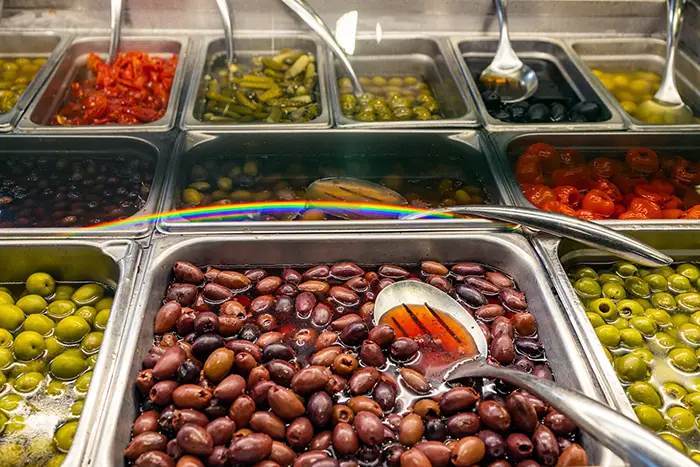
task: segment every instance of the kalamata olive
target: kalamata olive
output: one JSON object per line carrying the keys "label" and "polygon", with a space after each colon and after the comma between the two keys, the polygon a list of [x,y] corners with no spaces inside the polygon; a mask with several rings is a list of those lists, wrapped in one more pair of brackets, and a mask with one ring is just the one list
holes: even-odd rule
{"label": "kalamata olive", "polygon": [[374,315],[374,301],[367,301],[360,306],[359,316],[367,323],[371,323]]}
{"label": "kalamata olive", "polygon": [[178,344],[178,337],[173,333],[167,333],[162,336],[162,337],[160,341],[160,347],[165,350]]}
{"label": "kalamata olive", "polygon": [[192,409],[176,409],[173,413],[172,423],[173,427],[176,431],[181,429],[185,424],[193,424],[205,427],[209,422],[208,418],[202,412]]}
{"label": "kalamata olive", "polygon": [[494,336],[489,347],[490,351],[490,356],[497,360],[500,364],[506,365],[510,364],[515,357],[515,347],[513,339],[504,334],[498,336]]}
{"label": "kalamata olive", "polygon": [[268,313],[272,313],[275,308],[275,298],[271,295],[260,295],[251,301],[250,309],[253,314]]}
{"label": "kalamata olive", "polygon": [[274,359],[269,362],[266,365],[271,380],[280,385],[285,386],[290,386],[293,375],[296,373],[296,368],[290,363],[286,361],[277,359]]}
{"label": "kalamata olive", "polygon": [[339,354],[334,360],[332,366],[333,371],[337,374],[344,377],[351,376],[358,367],[358,362],[356,358],[352,355],[348,354]]}
{"label": "kalamata olive", "polygon": [[448,294],[452,294],[454,290],[452,284],[449,279],[440,275],[431,275],[426,278],[425,281],[427,284],[431,285]]}
{"label": "kalamata olive", "polygon": [[289,339],[290,343],[297,352],[304,354],[309,353],[313,350],[318,334],[316,330],[309,327],[297,329]]}
{"label": "kalamata olive", "polygon": [[271,343],[264,348],[262,352],[262,361],[268,362],[274,359],[289,361],[295,358],[296,354],[292,347],[287,344],[283,343]]}
{"label": "kalamata olive", "polygon": [[283,467],[287,467],[292,465],[296,459],[296,454],[290,447],[283,443],[278,441],[273,441],[270,456],[269,454],[268,460],[274,462],[278,465]]}
{"label": "kalamata olive", "polygon": [[143,454],[137,458],[134,464],[137,467],[174,467],[175,463],[171,457],[167,454],[161,451],[150,451]]}
{"label": "kalamata olive", "polygon": [[[424,425],[420,416],[414,413],[412,413],[405,416],[401,421],[399,427],[399,442],[404,445],[408,446],[412,446],[418,442],[423,437],[424,429]],[[358,414],[359,417],[362,414]]]}
{"label": "kalamata olive", "polygon": [[297,288],[295,285],[288,283],[284,283],[279,286],[275,292],[275,295],[279,298],[283,296],[294,297],[297,293]]}
{"label": "kalamata olive", "polygon": [[451,271],[456,274],[463,276],[484,276],[485,270],[483,266],[477,263],[463,262],[465,263],[459,263],[452,266]]}
{"label": "kalamata olive", "polygon": [[283,341],[285,337],[283,333],[276,331],[269,331],[260,335],[255,342],[256,345],[262,349],[263,349],[268,345],[274,343],[278,343]]}
{"label": "kalamata olive", "polygon": [[[370,446],[374,446],[382,442],[384,438],[384,429],[381,421],[378,416],[371,412],[365,411],[361,411],[354,417],[354,426],[358,436],[363,443]],[[417,418],[420,422],[420,417]]]}
{"label": "kalamata olive", "polygon": [[314,436],[311,441],[309,445],[309,450],[327,450],[331,446],[332,442],[332,437],[333,431],[327,430],[319,433]]}
{"label": "kalamata olive", "polygon": [[349,423],[349,424],[353,423],[355,414],[351,408],[347,405],[335,404],[332,409],[332,422],[334,426],[342,422]]}
{"label": "kalamata olive", "polygon": [[184,307],[189,306],[193,304],[198,292],[197,286],[192,284],[174,283],[167,289],[165,300],[168,301],[174,300]]}
{"label": "kalamata olive", "polygon": [[158,420],[160,413],[152,410],[142,413],[134,422],[132,431],[134,436],[137,436],[142,433],[147,432],[158,432]]}
{"label": "kalamata olive", "polygon": [[570,418],[559,412],[553,409],[550,409],[545,418],[544,423],[552,432],[558,436],[566,437],[572,434],[576,428],[576,426]]}
{"label": "kalamata olive", "polygon": [[512,288],[514,284],[511,279],[504,274],[499,272],[494,271],[490,271],[485,273],[486,278],[492,283],[501,289],[506,288]]}
{"label": "kalamata olive", "polygon": [[357,306],[360,302],[360,298],[355,292],[348,288],[341,286],[334,286],[329,290],[329,294],[335,302],[339,303],[344,306],[351,307]]}
{"label": "kalamata olive", "polygon": [[500,288],[483,277],[469,276],[464,278],[464,283],[476,289],[484,295],[487,296],[494,296],[499,294]]}
{"label": "kalamata olive", "polygon": [[499,434],[490,430],[482,430],[477,435],[484,443],[487,456],[493,459],[499,459],[505,456],[506,452],[506,443],[503,437]]}
{"label": "kalamata olive", "polygon": [[340,331],[344,330],[344,328],[353,323],[361,323],[363,320],[359,315],[352,313],[343,316],[335,320],[331,324],[331,329],[336,331]]}
{"label": "kalamata olive", "polygon": [[522,292],[509,288],[504,288],[499,293],[499,298],[503,305],[507,308],[511,310],[518,311],[522,311],[527,309],[527,302],[525,296]]}
{"label": "kalamata olive", "polygon": [[185,455],[180,457],[177,463],[176,467],[205,467],[201,460],[194,456],[190,455]]}
{"label": "kalamata olive", "polygon": [[521,371],[525,373],[530,373],[534,368],[534,364],[528,357],[521,355],[516,355],[516,356],[511,365],[511,368]]}
{"label": "kalamata olive", "polygon": [[305,318],[309,316],[314,308],[317,302],[316,296],[312,293],[307,291],[303,292],[296,296],[295,301],[295,310],[298,316],[302,318]]}
{"label": "kalamata olive", "polygon": [[326,392],[320,391],[311,395],[308,400],[306,410],[308,412],[308,416],[313,425],[319,428],[323,428],[329,425],[332,420],[333,410],[333,402],[330,396]]}
{"label": "kalamata olive", "polygon": [[357,293],[362,293],[366,292],[369,288],[370,285],[366,278],[359,276],[361,277],[355,277],[348,280],[344,285],[348,288],[352,290]]}
{"label": "kalamata olive", "polygon": [[372,390],[379,379],[380,375],[379,371],[373,367],[365,367],[355,372],[352,376],[349,381],[350,393],[354,395],[366,394]]}
{"label": "kalamata olive", "polygon": [[517,337],[514,342],[516,348],[518,352],[522,353],[534,358],[541,357],[544,352],[544,348],[543,344],[539,340],[521,337]]}
{"label": "kalamata olive", "polygon": [[400,457],[407,449],[399,444],[394,444],[385,449],[384,455],[386,464],[390,467],[400,467]]}
{"label": "kalamata olive", "polygon": [[548,413],[549,407],[545,402],[533,395],[525,392],[523,394],[528,398],[532,406],[535,408],[538,418],[542,418]]}
{"label": "kalamata olive", "polygon": [[285,317],[290,316],[294,309],[294,301],[291,297],[287,296],[281,296],[276,300],[275,305],[275,311],[276,316],[281,317]]}
{"label": "kalamata olive", "polygon": [[248,426],[250,418],[256,409],[255,401],[249,396],[244,394],[235,399],[228,411],[228,415],[234,422],[237,429],[239,429]]}
{"label": "kalamata olive", "polygon": [[391,357],[399,361],[408,361],[414,358],[419,349],[418,343],[413,339],[406,337],[399,337],[392,342],[390,348]]}
{"label": "kalamata olive", "polygon": [[251,417],[249,423],[251,429],[257,432],[265,433],[273,439],[281,441],[285,439],[286,430],[284,421],[273,413],[264,411],[257,411]]}
{"label": "kalamata olive", "polygon": [[291,420],[302,415],[306,410],[302,402],[293,391],[273,383],[267,393],[267,401],[275,414],[285,420]]}
{"label": "kalamata olive", "polygon": [[196,338],[192,345],[192,353],[199,361],[206,361],[207,357],[215,350],[224,346],[223,338],[217,334],[207,333]]}
{"label": "kalamata olive", "polygon": [[315,346],[315,350],[318,351],[333,345],[338,342],[338,336],[336,332],[326,330],[328,331],[321,332],[318,337]]}
{"label": "kalamata olive", "polygon": [[487,400],[481,402],[478,408],[478,414],[482,422],[489,428],[498,432],[505,432],[510,428],[511,422],[511,417],[505,407],[499,403],[492,400]]}
{"label": "kalamata olive", "polygon": [[207,266],[204,273],[206,281],[215,281],[215,280],[217,276],[221,271],[219,269],[209,266]]}
{"label": "kalamata olive", "polygon": [[[206,416],[211,420],[221,417],[226,416],[229,404],[221,400],[213,397],[203,410]],[[211,390],[214,388],[208,388]]]}
{"label": "kalamata olive", "polygon": [[311,324],[319,328],[324,328],[331,322],[332,316],[332,312],[330,308],[324,303],[317,303],[313,309],[311,313]]}
{"label": "kalamata olive", "polygon": [[333,364],[334,360],[342,353],[342,347],[338,346],[331,346],[323,349],[313,354],[309,360],[310,365],[315,365],[329,367]]}
{"label": "kalamata olive", "polygon": [[410,276],[409,272],[403,268],[395,265],[390,265],[386,264],[381,266],[380,266],[377,272],[380,276],[393,279],[404,279]]}
{"label": "kalamata olive", "polygon": [[513,326],[520,336],[524,336],[525,337],[534,335],[537,330],[536,321],[533,315],[529,313],[524,312],[522,313],[513,314],[512,321]]}
{"label": "kalamata olive", "polygon": [[311,467],[315,465],[319,462],[324,461],[328,458],[328,453],[321,451],[308,451],[298,456],[294,463],[294,467]]}
{"label": "kalamata olive", "polygon": [[172,420],[176,409],[173,405],[169,405],[162,411],[160,416],[158,419],[158,423],[161,432],[174,436],[174,428],[172,424]]}
{"label": "kalamata olive", "polygon": [[490,328],[493,338],[503,335],[507,335],[510,339],[514,339],[514,328],[512,324],[511,320],[505,317],[497,317],[491,324],[491,328]]}
{"label": "kalamata olive", "polygon": [[172,397],[173,403],[180,408],[185,408],[202,409],[208,404],[212,397],[212,392],[209,390],[197,385],[191,384],[186,384],[176,388],[173,392]]}
{"label": "kalamata olive", "polygon": [[570,439],[562,437],[557,437],[557,441],[559,448],[560,452],[562,452],[567,449],[567,448],[573,444],[570,440]]}
{"label": "kalamata olive", "polygon": [[510,458],[516,461],[527,459],[532,455],[534,448],[532,441],[525,435],[521,433],[511,433],[506,439],[506,447],[509,457]]}
{"label": "kalamata olive", "polygon": [[476,317],[486,322],[490,322],[499,317],[504,316],[505,311],[501,305],[495,304],[488,304],[478,308],[474,313]]}
{"label": "kalamata olive", "polygon": [[271,314],[267,313],[261,313],[256,318],[256,323],[260,328],[262,332],[267,332],[277,328],[277,321],[275,317]]}
{"label": "kalamata olive", "polygon": [[206,462],[208,467],[225,467],[229,465],[229,461],[228,448],[220,445],[221,446],[214,446],[211,454],[206,458]]}
{"label": "kalamata olive", "polygon": [[219,417],[207,424],[205,428],[212,438],[213,442],[215,446],[222,445],[227,445],[232,439],[233,434],[235,430],[235,424],[229,417]]}
{"label": "kalamata olive", "polygon": [[222,271],[217,274],[214,282],[223,286],[237,293],[247,290],[251,285],[251,280],[245,275],[238,272],[230,271]]}
{"label": "kalamata olive", "polygon": [[355,277],[362,276],[364,273],[363,269],[354,263],[348,262],[341,262],[333,265],[330,269],[330,274],[331,276],[340,280],[348,280]]}
{"label": "kalamata olive", "polygon": [[452,454],[451,461],[456,467],[467,467],[479,463],[483,458],[485,454],[485,447],[483,442],[477,437],[473,436],[469,436],[461,439],[451,447]]}
{"label": "kalamata olive", "polygon": [[205,363],[203,369],[204,375],[212,382],[217,383],[221,381],[229,374],[234,362],[234,352],[225,348],[219,348],[210,354]]}
{"label": "kalamata olive", "polygon": [[310,444],[314,434],[314,430],[312,425],[308,418],[304,417],[299,417],[292,421],[287,428],[286,433],[286,439],[288,444],[292,447],[298,449],[304,448]]}
{"label": "kalamata olive", "polygon": [[176,345],[168,348],[155,365],[152,373],[154,377],[160,380],[169,379],[173,379],[176,375],[178,368],[186,359],[186,355],[184,351],[181,347]]}
{"label": "kalamata olive", "polygon": [[312,280],[316,280],[323,281],[327,279],[330,274],[330,268],[325,265],[319,265],[310,268],[302,274],[302,280],[305,281]]}
{"label": "kalamata olive", "polygon": [[[395,283],[395,280],[390,278],[382,278],[378,283],[376,287],[376,293],[380,292],[385,288],[394,283]],[[371,299],[367,296],[366,294],[366,299]]]}
{"label": "kalamata olive", "polygon": [[332,441],[335,453],[336,451],[339,456],[347,456],[354,455],[359,449],[359,438],[353,427],[349,424],[344,422],[340,422],[334,428],[332,436]]}
{"label": "kalamata olive", "polygon": [[151,431],[142,433],[134,437],[125,450],[124,455],[127,459],[134,460],[143,454],[150,451],[165,451],[168,440],[163,434]]}
{"label": "kalamata olive", "polygon": [[265,380],[270,380],[270,375],[267,369],[263,366],[257,366],[251,370],[248,376],[247,381],[247,386],[252,387],[259,382]]}
{"label": "kalamata olive", "polygon": [[439,419],[433,419],[425,421],[425,439],[432,441],[438,441],[443,442],[447,437],[448,433],[445,425],[443,421]]}
{"label": "kalamata olive", "polygon": [[254,323],[245,323],[242,328],[238,337],[243,340],[251,342],[257,342],[258,337],[262,334],[259,326]]}
{"label": "kalamata olive", "polygon": [[202,290],[203,295],[209,300],[213,302],[220,303],[233,298],[233,294],[229,289],[222,285],[215,283],[210,282],[206,284]]}
{"label": "kalamata olive", "polygon": [[506,398],[506,408],[511,415],[513,426],[518,430],[526,434],[529,434],[533,433],[538,423],[538,419],[537,414],[534,408],[530,403],[528,398],[519,392],[513,392]]}
{"label": "kalamata olive", "polygon": [[543,379],[546,379],[552,381],[554,379],[551,371],[549,367],[545,364],[539,364],[541,365],[536,365],[532,372],[533,375]]}
{"label": "kalamata olive", "polygon": [[303,282],[298,285],[298,290],[305,292],[310,292],[316,295],[318,299],[323,299],[325,295],[330,290],[330,285],[326,282],[318,280],[308,280]]}
{"label": "kalamata olive", "polygon": [[[196,317],[195,313],[191,309],[187,308],[183,308],[181,314],[176,322],[175,329],[179,335],[184,336],[194,331],[194,321]],[[185,310],[190,310],[186,312]]]}
{"label": "kalamata olive", "polygon": [[362,345],[360,351],[359,356],[361,361],[365,364],[371,366],[377,367],[381,367],[385,364],[386,360],[380,346],[374,342],[370,340],[365,340]]}
{"label": "kalamata olive", "polygon": [[472,387],[454,387],[446,392],[440,397],[439,404],[440,410],[442,414],[448,416],[460,412],[471,410],[479,400],[479,395]]}
{"label": "kalamata olive", "polygon": [[162,406],[167,406],[172,402],[173,398],[173,393],[178,386],[176,382],[167,380],[165,381],[161,381],[152,386],[148,394],[151,401],[157,405]]}
{"label": "kalamata olive", "polygon": [[257,407],[262,408],[267,407],[269,402],[268,400],[269,390],[277,385],[271,381],[259,381],[256,385],[249,389],[249,394],[255,402]]}
{"label": "kalamata olive", "polygon": [[467,436],[475,435],[481,428],[481,422],[478,416],[472,412],[463,412],[452,416],[447,419],[446,424],[447,430],[451,437],[458,439]]}
{"label": "kalamata olive", "polygon": [[389,325],[385,324],[379,324],[370,330],[368,337],[368,340],[373,341],[381,347],[385,347],[391,344],[395,339],[395,332],[393,328]]}
{"label": "kalamata olive", "polygon": [[245,352],[253,356],[256,361],[259,362],[262,360],[262,350],[258,346],[251,342],[244,340],[231,340],[225,343],[228,349],[233,351],[237,354],[240,352]]}
{"label": "kalamata olive", "polygon": [[344,327],[340,335],[340,339],[345,345],[352,346],[359,346],[368,336],[369,331],[367,325],[363,322],[353,322]]}
{"label": "kalamata olive", "polygon": [[266,277],[267,277],[268,273],[264,269],[258,268],[253,268],[255,269],[246,270],[244,273],[247,278],[253,283],[256,283]]}
{"label": "kalamata olive", "polygon": [[386,382],[380,381],[375,385],[373,392],[372,397],[379,405],[383,411],[391,411],[394,407],[396,402],[397,392],[393,385]]}
{"label": "kalamata olive", "polygon": [[243,321],[247,316],[247,314],[245,306],[239,302],[235,300],[229,300],[220,305],[219,309],[220,315],[234,316]]}
{"label": "kalamata olive", "polygon": [[557,466],[565,467],[582,466],[589,465],[589,461],[587,455],[585,451],[579,444],[573,444],[562,451],[558,461]]}
{"label": "kalamata olive", "polygon": [[214,390],[213,396],[226,402],[232,402],[242,394],[246,388],[246,380],[241,376],[237,374],[232,374],[223,379]]}
{"label": "kalamata olive", "polygon": [[427,441],[423,442],[419,442],[414,447],[424,453],[429,460],[432,467],[448,467],[450,463],[451,453],[451,449],[449,448],[443,443],[435,441]]}
{"label": "kalamata olive", "polygon": [[399,372],[400,376],[403,381],[408,387],[414,391],[419,394],[424,394],[429,392],[431,388],[431,384],[422,374],[415,370],[408,368],[402,368]]}
{"label": "kalamata olive", "polygon": [[543,465],[547,466],[551,466],[555,465],[559,457],[559,447],[556,437],[552,431],[544,425],[540,424],[537,427],[532,437],[532,443],[534,446],[534,453],[535,459]]}
{"label": "kalamata olive", "polygon": [[243,322],[234,316],[229,316],[223,315],[219,317],[219,334],[224,337],[230,337],[235,335],[239,332],[243,325]]}
{"label": "kalamata olive", "polygon": [[448,268],[442,264],[434,261],[423,261],[421,264],[421,271],[425,276],[434,275],[446,276],[449,272]]}
{"label": "kalamata olive", "polygon": [[437,401],[430,399],[423,399],[416,402],[413,407],[413,412],[420,416],[424,420],[432,419],[440,417],[440,409]]}
{"label": "kalamata olive", "polygon": [[281,286],[283,281],[280,277],[276,276],[268,276],[258,281],[256,285],[256,289],[259,294],[264,295],[274,294],[277,289]]}
{"label": "kalamata olive", "polygon": [[300,283],[302,279],[302,275],[294,269],[284,269],[281,274],[282,279],[287,283],[296,284]]}
{"label": "kalamata olive", "polygon": [[346,389],[347,385],[347,380],[341,376],[336,374],[332,374],[328,382],[324,387],[324,391],[332,395],[338,394],[342,392]]}
{"label": "kalamata olive", "polygon": [[457,294],[465,303],[471,307],[476,308],[480,307],[484,305],[488,304],[488,300],[480,291],[475,288],[465,284],[460,284],[455,289]]}
{"label": "kalamata olive", "polygon": [[166,303],[160,308],[156,316],[154,332],[157,334],[162,334],[174,330],[177,322],[181,315],[182,311],[182,307],[178,302],[173,300]]}
{"label": "kalamata olive", "polygon": [[302,369],[292,378],[291,387],[297,393],[303,396],[321,390],[326,384],[330,378],[331,374],[327,367],[315,366],[312,365]]}
{"label": "kalamata olive", "polygon": [[230,445],[229,454],[229,459],[236,464],[253,464],[262,461],[270,455],[272,448],[272,438],[265,434],[261,433],[255,433],[243,437],[235,438]]}

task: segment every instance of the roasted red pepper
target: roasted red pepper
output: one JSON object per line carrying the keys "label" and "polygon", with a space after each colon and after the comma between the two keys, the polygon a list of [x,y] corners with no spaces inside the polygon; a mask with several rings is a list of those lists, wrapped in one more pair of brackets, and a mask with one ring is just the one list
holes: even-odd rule
{"label": "roasted red pepper", "polygon": [[584,197],[581,203],[581,207],[583,210],[587,210],[604,217],[608,217],[613,213],[615,208],[613,199],[606,193],[597,189],[591,189]]}

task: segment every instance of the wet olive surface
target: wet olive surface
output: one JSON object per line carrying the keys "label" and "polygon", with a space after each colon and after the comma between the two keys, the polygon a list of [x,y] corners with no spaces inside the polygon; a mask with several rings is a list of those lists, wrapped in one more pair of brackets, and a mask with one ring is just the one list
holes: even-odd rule
{"label": "wet olive surface", "polygon": [[460,356],[447,353],[448,344],[423,331],[412,332],[405,322],[400,331],[386,324],[372,324],[374,301],[383,287],[400,280],[422,280],[454,296],[476,319],[489,344],[489,363],[508,366],[549,379],[553,378],[525,296],[507,275],[476,263],[443,264],[426,260],[421,265],[361,267],[349,262],[298,268],[257,268],[237,270],[178,262],[173,265],[173,278],[154,321],[155,341],[134,384],[142,396],[140,413],[133,426],[133,438],[125,451],[126,462],[138,466],[223,466],[232,465],[285,466],[471,466],[476,464],[489,466],[588,465],[586,454],[577,443],[578,431],[571,421],[534,397],[492,380],[466,380],[452,386],[442,383],[444,370]]}

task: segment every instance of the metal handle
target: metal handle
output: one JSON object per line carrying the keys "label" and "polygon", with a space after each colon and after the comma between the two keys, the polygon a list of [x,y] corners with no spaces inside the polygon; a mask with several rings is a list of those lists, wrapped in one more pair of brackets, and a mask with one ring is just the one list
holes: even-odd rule
{"label": "metal handle", "polygon": [[230,9],[227,0],[216,0],[217,5],[223,25],[226,47],[227,63],[231,64],[234,60],[234,53],[233,30],[232,9]]}
{"label": "metal handle", "polygon": [[683,101],[677,90],[674,73],[675,67],[675,58],[683,19],[682,14],[685,3],[685,0],[668,0],[667,5],[667,30],[666,61],[664,75],[661,85],[655,95],[656,99],[666,103],[677,105],[682,105]]}
{"label": "metal handle", "polygon": [[451,380],[469,377],[486,377],[500,379],[517,386],[537,396],[574,421],[577,425],[602,444],[632,465],[654,467],[665,465],[677,467],[687,467],[698,466],[694,462],[660,438],[637,423],[606,406],[580,393],[560,387],[553,382],[514,370],[489,365],[481,361],[471,361],[458,366],[449,372],[447,378]]}
{"label": "metal handle", "polygon": [[500,33],[498,47],[491,66],[492,68],[496,67],[499,71],[507,71],[516,70],[522,66],[522,62],[512,48],[509,36],[507,13],[507,0],[494,0],[496,7],[499,21]]}
{"label": "metal handle", "polygon": [[[571,239],[595,248],[609,252],[621,258],[649,267],[657,267],[669,265],[673,262],[672,258],[653,248],[633,238],[598,224],[573,217],[532,208],[474,205],[439,209],[435,211],[470,215],[524,225],[561,237]],[[429,216],[430,212],[409,215],[403,219],[414,219]]]}
{"label": "metal handle", "polygon": [[119,44],[122,22],[123,6],[123,0],[111,0],[111,33],[109,53],[109,64],[113,63],[116,59],[119,51]]}
{"label": "metal handle", "polygon": [[347,56],[321,18],[309,4],[304,0],[280,0],[303,20],[313,31],[317,33],[324,42],[331,50],[340,61],[351,81],[357,95],[363,94],[363,90],[358,78]]}

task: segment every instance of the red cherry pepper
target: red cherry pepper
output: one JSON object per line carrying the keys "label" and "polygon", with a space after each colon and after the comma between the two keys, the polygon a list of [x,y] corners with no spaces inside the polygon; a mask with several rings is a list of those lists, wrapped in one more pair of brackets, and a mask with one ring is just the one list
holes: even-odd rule
{"label": "red cherry pepper", "polygon": [[608,180],[601,179],[596,181],[592,188],[600,190],[608,194],[613,201],[618,202],[622,201],[623,197],[622,193],[616,185]]}
{"label": "red cherry pepper", "polygon": [[643,198],[636,198],[629,204],[629,211],[641,213],[645,215],[649,219],[655,219],[661,217],[661,209],[657,204]]}
{"label": "red cherry pepper", "polygon": [[586,166],[577,166],[577,167],[555,170],[552,174],[552,183],[557,186],[568,185],[573,186],[580,190],[586,190],[590,188],[593,183],[590,172],[590,169]]}
{"label": "red cherry pepper", "polygon": [[540,206],[541,209],[547,211],[569,215],[574,216],[576,212],[573,208],[561,202],[557,201],[548,201]]}
{"label": "red cherry pepper", "polygon": [[550,188],[545,185],[535,185],[528,190],[528,191],[524,193],[527,199],[534,205],[538,207],[545,203],[549,201],[556,201],[556,195]]}
{"label": "red cherry pepper", "polygon": [[640,212],[630,211],[626,211],[619,216],[618,219],[622,220],[645,219],[649,219],[649,218],[646,213]]}
{"label": "red cherry pepper", "polygon": [[630,167],[635,171],[644,174],[651,174],[659,170],[660,163],[658,154],[652,150],[647,148],[632,148],[627,151],[625,160]]}
{"label": "red cherry pepper", "polygon": [[586,220],[600,220],[604,219],[603,217],[589,210],[582,209],[578,210],[577,210],[575,214],[578,218]]}
{"label": "red cherry pepper", "polygon": [[578,189],[572,186],[565,185],[554,188],[554,192],[556,196],[558,201],[572,207],[577,207],[581,200],[582,196]]}
{"label": "red cherry pepper", "polygon": [[587,210],[605,217],[609,217],[614,211],[614,201],[603,191],[596,189],[591,189],[584,197],[581,203],[581,209]]}
{"label": "red cherry pepper", "polygon": [[662,208],[666,210],[672,209],[681,210],[683,209],[684,205],[683,201],[679,199],[679,198],[675,196],[671,196],[671,198],[670,198],[663,203]]}
{"label": "red cherry pepper", "polygon": [[681,218],[684,219],[700,219],[700,206],[695,206],[691,208],[685,211],[685,212]]}
{"label": "red cherry pepper", "polygon": [[540,161],[534,155],[525,155],[517,161],[515,170],[516,178],[519,183],[543,184],[545,180],[543,175]]}
{"label": "red cherry pepper", "polygon": [[677,219],[681,218],[684,214],[684,211],[680,209],[663,209],[661,212],[661,218],[664,219]]}
{"label": "red cherry pepper", "polygon": [[662,192],[652,185],[650,184],[639,184],[634,186],[634,193],[638,196],[658,204],[660,204],[670,197],[668,194]]}
{"label": "red cherry pepper", "polygon": [[526,155],[534,155],[541,163],[545,171],[550,172],[560,167],[561,163],[560,157],[558,151],[552,146],[545,143],[535,143],[527,148],[525,152]]}
{"label": "red cherry pepper", "polygon": [[564,149],[559,152],[559,156],[561,161],[561,166],[566,167],[572,167],[585,164],[585,159],[583,155],[579,151],[572,149]]}
{"label": "red cherry pepper", "polygon": [[646,178],[633,174],[630,172],[620,172],[613,177],[613,181],[618,188],[624,193],[630,193],[634,191],[634,186],[638,184],[646,184],[647,182]]}
{"label": "red cherry pepper", "polygon": [[622,163],[619,161],[603,157],[594,159],[590,163],[590,167],[594,177],[599,178],[603,178],[607,179],[613,176],[622,169]]}

